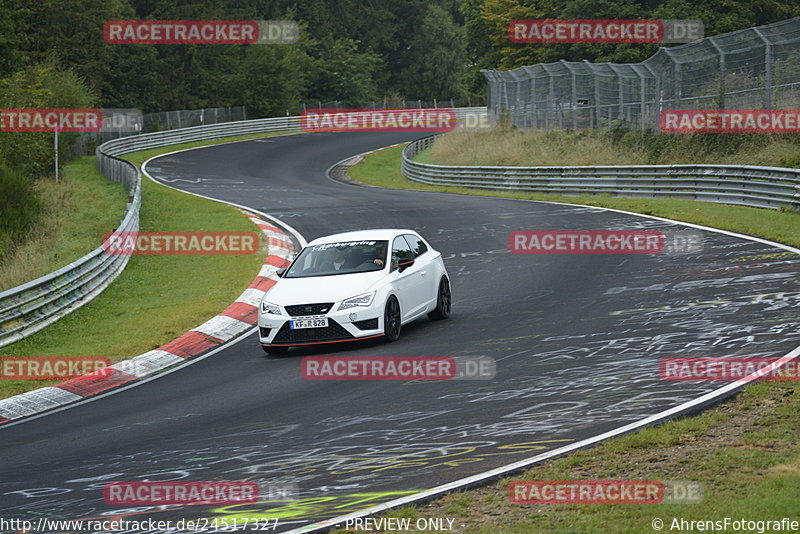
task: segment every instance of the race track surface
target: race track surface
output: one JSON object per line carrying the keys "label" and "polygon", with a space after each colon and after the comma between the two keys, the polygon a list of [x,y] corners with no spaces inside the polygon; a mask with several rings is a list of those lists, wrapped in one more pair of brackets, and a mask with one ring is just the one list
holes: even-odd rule
{"label": "race track surface", "polygon": [[[718,382],[670,382],[659,378],[658,361],[665,357],[783,356],[800,345],[798,256],[778,248],[714,232],[702,232],[704,251],[691,255],[538,255],[509,253],[508,234],[515,230],[671,230],[679,227],[660,221],[592,208],[461,195],[360,187],[332,181],[324,173],[333,163],[364,151],[411,139],[408,134],[327,133],[284,136],[222,145],[159,157],[147,166],[153,177],[173,187],[262,210],[293,226],[307,239],[341,231],[381,227],[413,227],[443,254],[452,279],[453,313],[449,321],[431,322],[424,318],[404,327],[397,343],[365,342],[292,351],[282,358],[266,359],[254,334],[182,369],[120,392],[0,430],[0,517],[8,519],[117,517],[162,519],[278,517],[278,532],[350,512],[537,455],[663,411],[725,385]],[[489,356],[498,362],[495,380],[430,382],[306,381],[299,376],[302,355]],[[101,487],[108,480],[255,480],[291,480],[299,486],[300,500],[235,506],[112,507],[103,502]]]}

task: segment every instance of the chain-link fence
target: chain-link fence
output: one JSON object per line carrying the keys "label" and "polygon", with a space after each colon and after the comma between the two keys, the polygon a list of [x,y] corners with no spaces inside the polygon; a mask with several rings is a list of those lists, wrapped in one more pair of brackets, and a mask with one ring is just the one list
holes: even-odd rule
{"label": "chain-link fence", "polygon": [[101,131],[82,134],[77,142],[73,151],[75,155],[91,153],[95,147],[107,141],[121,137],[139,134],[184,128],[188,127],[247,120],[247,112],[245,106],[234,106],[236,107],[212,108],[206,108],[194,110],[183,110],[143,114],[142,119],[141,129],[135,132],[131,131],[129,125],[121,125],[118,130],[111,127],[104,127]]}
{"label": "chain-link fence", "polygon": [[235,107],[215,108],[207,108],[196,110],[184,110],[145,114],[144,116],[143,133],[177,129],[195,126],[247,120],[247,113],[244,105]]}
{"label": "chain-link fence", "polygon": [[635,127],[658,128],[659,112],[668,109],[780,109],[800,108],[800,17],[776,23],[723,34],[680,46],[660,48],[657,53],[643,62],[630,64],[575,62],[563,61],[522,67],[507,71],[483,70],[488,82],[488,105],[490,117],[496,122],[505,112],[517,128],[568,129],[609,127],[622,122]]}
{"label": "chain-link fence", "polygon": [[[362,106],[358,106],[359,109],[405,109],[450,108],[456,107],[453,99],[447,100],[439,100],[435,99],[430,101],[416,100],[402,100],[396,101],[389,99],[380,102],[372,102]],[[308,109],[340,109],[352,107],[346,105],[341,101],[331,101],[327,102],[320,102],[304,103],[302,106],[303,110]]]}

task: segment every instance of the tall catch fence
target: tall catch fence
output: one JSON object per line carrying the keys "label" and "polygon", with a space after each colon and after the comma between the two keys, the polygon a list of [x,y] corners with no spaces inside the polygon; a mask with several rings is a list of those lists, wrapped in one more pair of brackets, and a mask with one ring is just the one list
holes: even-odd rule
{"label": "tall catch fence", "polygon": [[494,123],[506,112],[513,125],[522,129],[577,129],[610,127],[620,123],[642,128],[658,128],[660,111],[671,109],[800,109],[800,17],[768,25],[722,34],[684,45],[660,48],[658,52],[643,62],[626,64],[561,61],[522,67],[508,71],[482,70],[487,79],[489,116]]}

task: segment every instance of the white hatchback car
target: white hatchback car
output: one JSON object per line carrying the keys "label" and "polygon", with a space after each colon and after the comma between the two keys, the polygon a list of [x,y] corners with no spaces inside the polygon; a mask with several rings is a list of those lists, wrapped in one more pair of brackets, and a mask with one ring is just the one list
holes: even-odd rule
{"label": "white hatchback car", "polygon": [[288,268],[278,271],[279,280],[265,295],[260,305],[258,321],[260,344],[267,353],[283,353],[291,346],[311,345],[381,337],[393,342],[399,338],[401,326],[425,314],[433,320],[446,318],[450,315],[451,297],[449,278],[440,253],[435,250],[415,231],[401,229],[382,229],[342,233],[313,240],[301,251]]}

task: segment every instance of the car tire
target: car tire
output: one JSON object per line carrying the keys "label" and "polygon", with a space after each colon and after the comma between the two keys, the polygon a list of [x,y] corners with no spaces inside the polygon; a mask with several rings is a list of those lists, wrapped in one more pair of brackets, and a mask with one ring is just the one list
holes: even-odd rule
{"label": "car tire", "polygon": [[442,276],[437,293],[437,305],[435,309],[428,314],[428,318],[432,320],[441,320],[446,319],[450,316],[451,306],[451,294],[449,281],[446,276]]}
{"label": "car tire", "polygon": [[262,348],[267,355],[267,356],[271,356],[286,353],[290,348],[286,346],[272,346],[268,347],[263,345]]}
{"label": "car tire", "polygon": [[401,330],[401,312],[397,299],[392,294],[387,301],[384,313],[384,340],[387,342],[392,342],[399,339]]}

